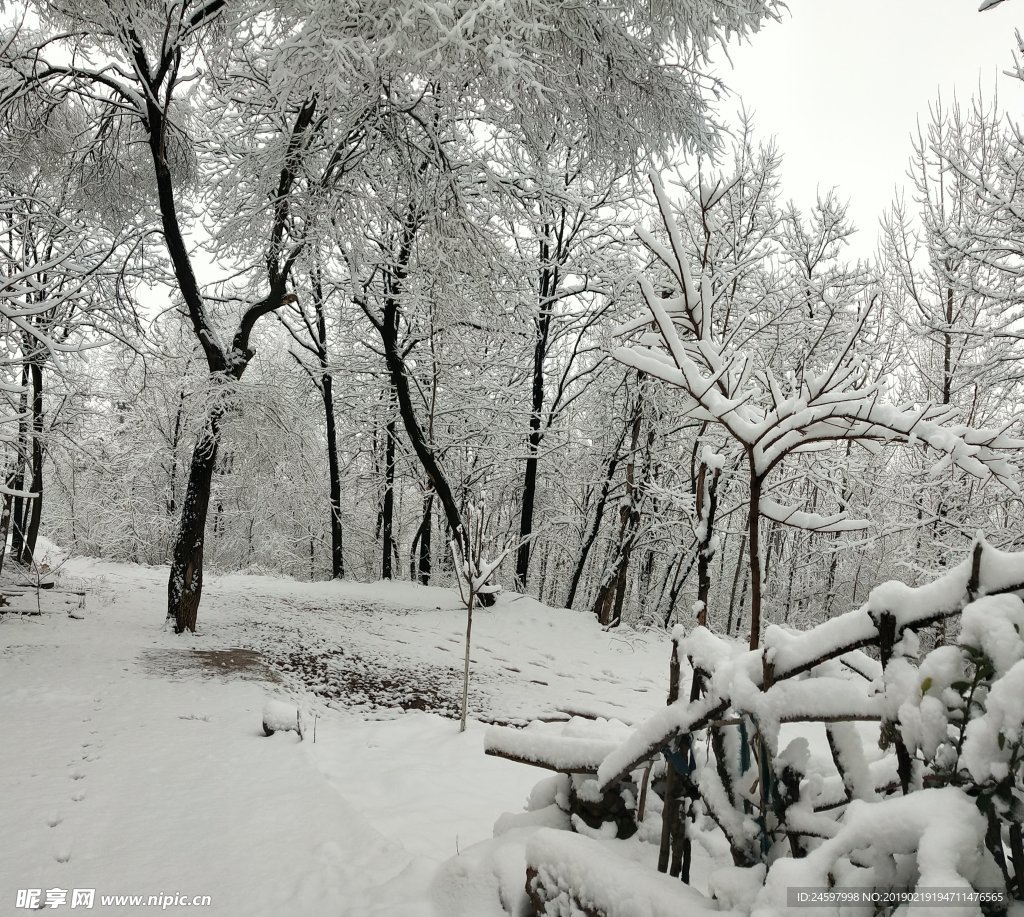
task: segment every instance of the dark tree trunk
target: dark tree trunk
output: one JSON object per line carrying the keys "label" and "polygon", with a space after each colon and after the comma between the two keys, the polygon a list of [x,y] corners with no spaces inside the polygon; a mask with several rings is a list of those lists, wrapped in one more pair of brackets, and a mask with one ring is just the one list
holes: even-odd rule
{"label": "dark tree trunk", "polygon": [[606,473],[595,508],[594,520],[582,544],[565,602],[566,608],[572,608],[574,603],[583,572],[590,552],[597,539],[613,481],[615,471],[620,458],[620,451],[624,441],[626,432],[625,427],[608,463]]}
{"label": "dark tree trunk", "polygon": [[640,516],[636,500],[635,469],[643,413],[642,404],[638,401],[631,428],[631,441],[625,477],[625,496],[620,511],[619,541],[613,563],[605,575],[594,606],[594,613],[601,625],[617,624],[621,618],[627,583],[628,569],[639,525]]}
{"label": "dark tree trunk", "polygon": [[[516,580],[521,591],[525,593],[532,549],[533,519],[537,484],[539,447],[542,437],[540,426],[540,416],[536,408],[530,419],[530,431],[527,442],[528,452],[523,487],[523,494],[518,547],[516,558]],[[535,366],[535,373],[541,376],[542,387],[542,364]]]}
{"label": "dark tree trunk", "polygon": [[520,589],[525,591],[530,564],[540,445],[543,437],[542,420],[544,405],[545,362],[547,355],[554,304],[554,294],[559,284],[559,272],[557,264],[551,267],[550,260],[549,226],[545,226],[545,233],[541,240],[539,252],[541,267],[538,285],[539,313],[535,320],[536,331],[532,372],[531,413],[527,443],[527,453],[520,524],[520,540],[517,552],[516,567],[516,576]]}
{"label": "dark tree trunk", "polygon": [[[22,367],[22,388],[19,405],[18,455],[16,468],[13,477],[13,490],[23,491],[25,487],[25,474],[29,451],[27,414],[28,404],[29,367],[27,361]],[[24,552],[25,534],[25,498],[16,495],[12,501],[11,522],[11,555],[15,563],[20,563]]]}
{"label": "dark tree trunk", "polygon": [[[417,417],[405,360],[399,339],[399,327],[401,311],[400,301],[411,260],[417,225],[411,221],[403,229],[398,251],[387,276],[382,320],[373,319],[382,339],[389,376],[398,405],[400,417],[410,445],[440,502],[449,528],[463,558],[472,557],[471,535],[466,528],[452,488]],[[492,593],[482,593],[477,596],[478,605],[492,605],[494,600]]]}
{"label": "dark tree trunk", "polygon": [[212,479],[220,438],[220,413],[215,409],[207,421],[207,426],[196,445],[191,461],[190,470],[172,561],[168,587],[168,618],[173,624],[174,632],[195,631],[203,581],[203,557],[205,530],[211,492]]}
{"label": "dark tree trunk", "polygon": [[[730,596],[726,629],[726,635],[731,637],[733,630],[734,613],[736,596],[744,566],[744,560],[747,555],[747,532],[744,530],[737,556],[737,560],[730,592]],[[736,625],[738,634],[740,616],[742,611],[742,592],[740,598],[740,609],[736,617]],[[743,581],[745,592],[746,584],[746,577]]]}
{"label": "dark tree trunk", "polygon": [[179,391],[179,397],[171,443],[171,463],[169,475],[169,492],[166,505],[169,516],[173,516],[177,510],[177,499],[176,495],[178,471],[178,453],[181,437],[181,430],[185,407],[185,391]]}
{"label": "dark tree trunk", "polygon": [[[15,563],[20,563],[24,553],[25,541],[26,516],[25,511],[27,502],[23,497],[13,497],[11,521],[11,556]],[[25,484],[24,469],[22,468],[15,479],[15,489],[22,491]]]}
{"label": "dark tree trunk", "polygon": [[423,510],[423,515],[419,535],[419,544],[417,574],[417,581],[424,585],[429,584],[432,571],[432,554],[433,492],[429,485],[424,495]]}
{"label": "dark tree trunk", "polygon": [[384,491],[382,505],[382,579],[389,580],[393,578],[392,559],[395,553],[394,536],[394,503],[396,426],[394,417],[390,416],[385,431]]}
{"label": "dark tree trunk", "polygon": [[325,373],[322,384],[322,395],[325,413],[325,430],[327,442],[329,482],[331,548],[331,564],[332,578],[339,579],[344,577],[343,537],[343,529],[341,511],[341,489],[340,466],[337,444],[332,382],[332,377]]}
{"label": "dark tree trunk", "polygon": [[762,488],[762,479],[754,470],[753,454],[747,457],[750,463],[750,501],[748,513],[748,541],[751,595],[751,624],[749,646],[751,650],[759,648],[762,602],[762,582],[760,536],[759,526],[760,520],[760,511],[759,504]]}
{"label": "dark tree trunk", "polygon": [[333,376],[329,370],[328,349],[325,308],[320,269],[317,263],[312,270],[313,305],[315,314],[316,340],[315,345],[320,371],[319,387],[324,407],[329,479],[329,506],[331,541],[331,563],[332,579],[344,578],[343,531],[341,508],[341,480],[336,428],[333,391]]}
{"label": "dark tree trunk", "polygon": [[679,596],[698,557],[696,550],[683,570],[684,556],[680,555],[675,567],[666,610],[663,622],[664,627],[668,629],[679,600]]}
{"label": "dark tree trunk", "polygon": [[[167,66],[153,67],[145,58],[146,51],[140,45],[134,49],[136,64],[146,84],[145,112],[140,116],[150,149],[164,240],[172,268],[195,336],[205,355],[212,387],[241,378],[254,354],[250,346],[251,334],[258,320],[294,299],[287,291],[290,270],[303,247],[301,243],[293,247],[282,268],[281,248],[288,221],[288,200],[296,179],[291,159],[287,159],[281,171],[274,202],[274,216],[266,263],[268,286],[267,296],[245,309],[229,346],[220,344],[210,323],[177,212],[173,178],[166,155],[168,123],[165,107],[169,103],[177,66],[171,57],[162,61]],[[174,632],[194,631],[202,588],[203,547],[213,473],[219,442],[223,407],[216,403],[207,417],[206,426],[194,449],[169,575],[167,619],[174,622]],[[316,110],[315,99],[301,104],[291,128],[289,150],[295,150],[312,123]]]}
{"label": "dark tree trunk", "polygon": [[43,433],[43,367],[39,362],[33,362],[30,367],[33,388],[32,407],[32,491],[33,497],[30,503],[24,545],[21,557],[21,563],[27,566],[32,564],[35,558],[36,545],[40,529],[43,495],[43,471],[44,457],[42,437]]}
{"label": "dark tree trunk", "polygon": [[708,617],[708,604],[711,586],[711,567],[714,557],[714,528],[718,498],[719,469],[710,470],[702,461],[697,483],[697,497],[698,519],[703,528],[698,548],[697,564],[698,586],[697,601],[701,604],[697,617],[697,623],[702,626],[706,626]]}

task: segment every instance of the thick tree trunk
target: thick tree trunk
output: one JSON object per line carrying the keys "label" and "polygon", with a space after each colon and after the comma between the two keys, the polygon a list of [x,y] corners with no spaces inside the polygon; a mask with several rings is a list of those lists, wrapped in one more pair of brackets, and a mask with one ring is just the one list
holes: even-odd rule
{"label": "thick tree trunk", "polygon": [[[266,250],[267,295],[244,310],[229,345],[222,345],[209,319],[177,211],[175,184],[167,154],[170,131],[168,113],[180,69],[174,42],[165,45],[154,60],[148,59],[148,50],[136,41],[130,49],[135,69],[146,92],[140,95],[139,125],[145,133],[152,165],[164,243],[193,333],[204,354],[213,386],[240,379],[254,354],[250,346],[252,332],[259,319],[291,301],[293,294],[286,293],[290,272],[305,245],[305,240],[291,242],[286,253],[284,244],[289,224],[289,200],[296,181],[295,163],[291,155],[285,157],[273,202],[273,218]],[[169,576],[167,617],[174,622],[175,632],[194,631],[202,585],[203,542],[210,497],[211,480],[219,442],[222,407],[214,406],[194,451]],[[292,121],[288,143],[288,153],[295,153],[317,115],[315,97],[301,103]],[[220,4],[210,4],[191,19],[195,28],[217,16]]]}
{"label": "thick tree trunk", "polygon": [[425,585],[429,584],[432,571],[433,492],[428,483],[424,496],[421,525],[418,534],[418,550],[416,580],[421,584]]}
{"label": "thick tree trunk", "polygon": [[193,452],[177,538],[175,543],[168,586],[168,619],[172,624],[175,633],[195,632],[203,581],[203,557],[205,530],[211,492],[212,479],[220,438],[220,412],[216,408],[208,419],[207,425]]}
{"label": "thick tree trunk", "polygon": [[329,370],[326,319],[320,269],[318,263],[312,270],[313,301],[316,329],[316,348],[320,369],[319,386],[324,407],[329,479],[329,506],[331,541],[331,563],[332,579],[344,578],[343,531],[341,508],[341,480],[336,428],[333,391],[333,377]]}
{"label": "thick tree trunk", "polygon": [[25,539],[20,563],[26,566],[31,565],[35,559],[36,547],[41,521],[43,494],[43,472],[44,456],[42,439],[43,431],[43,366],[34,361],[30,368],[33,388],[32,407],[32,488],[33,498],[30,503]]}
{"label": "thick tree trunk", "polygon": [[385,431],[385,450],[384,489],[382,505],[382,579],[389,580],[393,578],[393,570],[392,561],[395,551],[393,530],[394,524],[395,449],[396,427],[394,417],[390,416]]}
{"label": "thick tree trunk", "polygon": [[[22,388],[20,396],[19,411],[18,453],[17,464],[13,478],[13,490],[23,491],[25,487],[25,474],[29,451],[27,414],[28,402],[29,366],[25,363],[22,369]],[[11,516],[11,555],[15,563],[20,563],[24,552],[25,530],[25,505],[26,501],[23,497],[17,496],[13,498]]]}
{"label": "thick tree trunk", "polygon": [[340,466],[337,444],[332,382],[332,377],[325,373],[322,384],[322,395],[325,413],[325,430],[327,442],[329,481],[330,521],[331,543],[331,564],[332,578],[339,579],[344,577],[343,537],[343,529],[341,513],[341,489]]}
{"label": "thick tree trunk", "polygon": [[754,470],[753,456],[749,456],[750,466],[750,501],[748,513],[748,540],[751,593],[751,624],[749,646],[751,650],[759,648],[762,604],[762,562],[760,544],[760,502],[762,487],[762,479]]}
{"label": "thick tree trunk", "polygon": [[[550,237],[552,227],[546,224],[539,245],[540,271],[538,281],[539,312],[535,320],[536,329],[532,373],[531,412],[527,442],[527,458],[524,479],[519,542],[516,563],[516,576],[520,589],[525,591],[530,564],[539,457],[540,445],[543,437],[542,424],[545,390],[545,369],[554,305],[554,296],[559,284],[559,268],[557,262],[553,265]],[[556,243],[556,257],[560,246]]]}
{"label": "thick tree trunk", "polygon": [[[532,549],[533,520],[537,485],[539,447],[542,436],[540,429],[540,416],[536,408],[530,419],[530,432],[527,442],[528,453],[524,477],[519,537],[516,560],[516,579],[520,590],[525,593]],[[542,383],[542,373],[540,368],[535,367],[535,373],[540,374]]]}

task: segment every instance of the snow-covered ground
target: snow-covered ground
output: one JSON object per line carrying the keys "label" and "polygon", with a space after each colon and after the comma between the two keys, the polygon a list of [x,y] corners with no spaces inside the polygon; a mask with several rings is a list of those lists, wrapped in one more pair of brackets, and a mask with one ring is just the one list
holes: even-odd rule
{"label": "snow-covered ground", "polygon": [[[71,911],[75,890],[94,890],[93,913],[146,913],[150,906],[101,903],[107,895],[164,895],[167,913],[195,912],[173,896],[210,896],[203,913],[255,917],[259,915],[432,915],[478,917],[500,912],[473,870],[472,846],[491,837],[495,819],[518,809],[544,772],[482,754],[484,725],[588,713],[635,722],[664,704],[669,642],[656,635],[603,631],[586,614],[550,609],[526,597],[507,595],[475,616],[470,728],[460,736],[454,715],[460,695],[464,617],[455,591],[402,584],[310,584],[253,576],[208,577],[197,636],[176,637],[162,629],[167,570],[73,558],[61,569],[59,587],[86,590],[84,612],[65,593],[42,593],[42,616],[4,615],[0,621],[0,803],[4,841],[0,864],[0,914],[23,913],[35,900]],[[269,699],[297,706],[304,718],[305,742],[292,731],[265,737],[261,717]],[[35,606],[33,595],[14,599],[15,609]]]}

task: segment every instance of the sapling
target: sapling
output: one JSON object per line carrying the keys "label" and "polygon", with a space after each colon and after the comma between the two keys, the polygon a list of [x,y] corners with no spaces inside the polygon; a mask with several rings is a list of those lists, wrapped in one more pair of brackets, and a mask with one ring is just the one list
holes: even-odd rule
{"label": "sapling", "polygon": [[468,524],[470,529],[469,550],[464,549],[467,543],[462,526],[456,533],[456,538],[452,540],[451,545],[460,596],[467,610],[462,699],[460,719],[460,733],[465,731],[467,718],[473,612],[480,594],[494,594],[501,588],[489,580],[511,551],[513,547],[507,547],[492,561],[486,561],[483,555],[484,505],[481,501],[470,505],[468,512]]}

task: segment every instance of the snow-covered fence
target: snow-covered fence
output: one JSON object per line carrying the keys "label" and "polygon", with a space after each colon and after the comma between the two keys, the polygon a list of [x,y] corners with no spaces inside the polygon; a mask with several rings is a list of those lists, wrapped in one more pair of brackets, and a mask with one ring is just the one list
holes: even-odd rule
{"label": "snow-covered fence", "polygon": [[[758,899],[768,914],[785,907],[784,886],[836,884],[889,887],[939,885],[950,888],[1003,888],[1024,897],[1024,636],[1024,553],[1004,554],[979,539],[967,559],[933,582],[914,588],[893,581],[875,588],[864,606],[799,634],[773,626],[756,652],[702,628],[674,635],[677,656],[690,661],[696,688],[642,724],[597,767],[597,791],[612,787],[663,752],[668,762],[659,869],[688,878],[691,837],[704,813],[726,838],[737,867],[768,866],[767,885]],[[939,646],[920,660],[916,629],[962,615],[957,646]],[[878,751],[870,752],[860,723],[877,723]],[[937,804],[958,815],[953,820],[932,811]],[[926,842],[927,837],[948,837],[948,842]]]}
{"label": "snow-covered fence", "polygon": [[638,787],[630,774],[599,789],[594,778],[603,759],[618,747],[626,731],[625,725],[617,721],[572,717],[568,722],[556,724],[535,722],[522,729],[491,726],[485,736],[485,753],[517,762],[564,774],[568,780],[562,807],[574,829],[580,833],[606,837],[628,838],[637,831]]}
{"label": "snow-covered fence", "polygon": [[730,912],[714,909],[704,896],[667,877],[654,874],[641,864],[627,861],[593,839],[544,828],[533,836],[526,847],[527,871],[527,891],[534,914],[583,914],[587,917],[602,917],[606,915],[643,915],[647,917],[706,917],[722,917]]}

